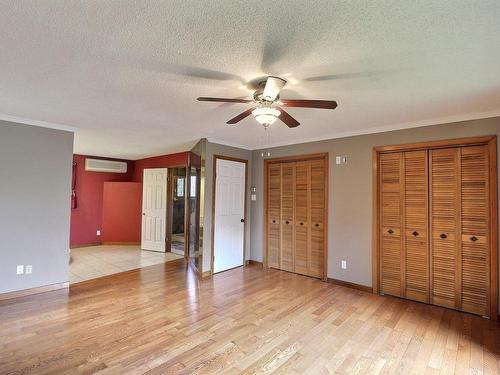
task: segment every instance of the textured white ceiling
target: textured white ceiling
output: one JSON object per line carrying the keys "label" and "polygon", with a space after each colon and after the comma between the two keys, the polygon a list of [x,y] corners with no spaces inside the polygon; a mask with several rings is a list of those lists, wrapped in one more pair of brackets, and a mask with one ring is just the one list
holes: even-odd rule
{"label": "textured white ceiling", "polygon": [[[76,129],[75,149],[78,153],[133,158],[184,150],[202,137],[254,149],[274,144],[284,144],[471,118],[500,115],[500,1],[492,1],[319,1],[223,1],[114,1],[108,0],[86,1],[36,1],[2,0],[0,6],[0,117],[48,126],[68,126]],[[303,125],[290,130],[279,122],[273,125],[269,137],[251,116],[232,128],[224,122],[249,106],[203,103],[194,100],[199,96],[250,97],[247,81],[269,74],[282,76],[289,81],[282,94],[282,98],[333,99],[339,102],[338,110],[289,109]]]}

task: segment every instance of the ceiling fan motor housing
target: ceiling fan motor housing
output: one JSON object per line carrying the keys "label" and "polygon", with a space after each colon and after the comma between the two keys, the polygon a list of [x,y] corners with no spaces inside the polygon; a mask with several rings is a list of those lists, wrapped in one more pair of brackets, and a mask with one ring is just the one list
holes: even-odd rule
{"label": "ceiling fan motor housing", "polygon": [[272,103],[275,101],[279,100],[280,95],[279,94],[277,95],[275,100],[273,101],[269,101],[263,98],[263,88],[256,90],[253,95],[253,97],[255,101],[263,103],[264,102]]}
{"label": "ceiling fan motor housing", "polygon": [[259,88],[254,93],[254,100],[261,102],[276,102],[279,98],[279,93],[281,89],[285,86],[287,82],[283,79],[279,77],[270,76],[263,80],[258,83]]}

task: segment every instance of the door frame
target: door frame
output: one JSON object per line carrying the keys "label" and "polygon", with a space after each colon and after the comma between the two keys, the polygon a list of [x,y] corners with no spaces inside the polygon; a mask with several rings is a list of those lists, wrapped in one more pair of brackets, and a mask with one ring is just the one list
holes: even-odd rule
{"label": "door frame", "polygon": [[189,223],[187,218],[188,212],[185,208],[190,209],[187,207],[188,201],[187,189],[188,171],[188,165],[186,164],[173,165],[175,166],[168,167],[167,194],[167,229],[166,233],[169,239],[166,242],[167,248],[171,252],[172,235],[173,215],[173,194],[174,188],[173,183],[173,171],[178,168],[184,168],[186,171],[184,191],[184,254],[184,258],[188,258],[188,235],[187,231],[190,229],[185,226]]}
{"label": "door frame", "polygon": [[244,207],[244,217],[243,240],[243,267],[246,262],[246,254],[247,250],[246,245],[248,222],[247,224],[247,206],[248,184],[248,160],[216,154],[217,155],[213,155],[212,194],[212,201],[211,224],[211,255],[210,262],[211,266],[210,271],[210,275],[214,275],[214,254],[215,232],[215,219],[216,197],[216,188],[217,160],[224,160],[243,163],[245,167],[245,178]]}
{"label": "door frame", "polygon": [[328,202],[329,192],[328,188],[329,184],[329,152],[319,153],[272,158],[264,160],[264,190],[263,194],[264,198],[263,223],[263,264],[264,268],[269,268],[267,260],[268,258],[268,254],[267,239],[268,235],[267,231],[268,215],[267,204],[268,206],[268,169],[270,164],[279,163],[314,160],[320,159],[324,160],[325,170],[325,197],[324,226],[324,252],[323,254],[324,258],[323,277],[321,278],[324,282],[328,280],[328,224],[329,200]]}
{"label": "door frame", "polygon": [[484,145],[488,146],[489,165],[489,186],[488,186],[490,198],[489,222],[490,228],[489,238],[490,254],[490,289],[489,293],[490,307],[490,317],[493,321],[498,319],[498,201],[497,153],[497,135],[491,135],[489,136],[482,136],[414,143],[398,145],[379,146],[373,147],[372,152],[372,286],[374,294],[380,294],[380,258],[379,213],[380,207],[379,184],[379,155],[384,153],[422,150],[426,150],[479,145]]}
{"label": "door frame", "polygon": [[192,169],[200,169],[199,184],[197,180],[196,193],[196,202],[195,206],[196,212],[195,216],[196,238],[195,242],[199,247],[200,233],[200,225],[201,193],[201,183],[204,178],[204,173],[202,173],[202,166],[203,162],[198,165],[192,164],[192,152],[190,152],[187,166],[186,183],[186,192],[185,221],[185,225],[187,229],[186,236],[186,249],[185,258],[187,265],[194,270],[198,278],[202,278],[203,274],[201,269],[203,262],[203,255],[202,253],[198,256],[200,268],[194,262],[190,255],[190,244],[193,233],[191,233],[190,217],[191,209],[191,185]]}

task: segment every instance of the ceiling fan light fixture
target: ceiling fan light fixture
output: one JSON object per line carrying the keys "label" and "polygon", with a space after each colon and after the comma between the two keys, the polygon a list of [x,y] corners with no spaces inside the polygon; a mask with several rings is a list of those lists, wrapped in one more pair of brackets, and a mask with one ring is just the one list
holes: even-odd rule
{"label": "ceiling fan light fixture", "polygon": [[278,118],[281,114],[282,113],[278,110],[274,108],[270,107],[259,107],[252,111],[252,114],[258,122],[262,125],[266,126],[273,124]]}

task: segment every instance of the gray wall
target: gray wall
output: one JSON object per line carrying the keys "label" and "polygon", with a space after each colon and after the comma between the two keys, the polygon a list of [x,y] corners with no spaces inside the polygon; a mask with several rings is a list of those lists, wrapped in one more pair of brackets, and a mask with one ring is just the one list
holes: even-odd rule
{"label": "gray wall", "polygon": [[[370,286],[372,282],[371,257],[372,193],[371,167],[372,149],[375,146],[484,135],[500,135],[500,117],[418,128],[337,139],[280,147],[271,149],[272,157],[277,157],[322,152],[329,152],[329,213],[328,234],[329,238],[328,249],[328,277]],[[251,259],[262,262],[263,245],[263,160],[259,151],[253,151],[253,183],[257,188],[258,201],[252,202]],[[346,155],[349,161],[344,165],[335,165],[335,155]],[[339,265],[342,259],[347,260],[347,270],[342,270]]]}
{"label": "gray wall", "polygon": [[[0,121],[0,293],[14,291],[68,281],[68,258],[71,176],[73,145],[73,133]],[[16,275],[17,264],[33,265],[33,275]]]}
{"label": "gray wall", "polygon": [[212,231],[212,218],[213,164],[213,159],[214,155],[222,155],[241,159],[248,160],[247,181],[247,209],[246,228],[245,232],[246,236],[245,246],[246,252],[246,258],[250,259],[250,234],[251,220],[250,189],[252,178],[252,151],[237,148],[208,142],[206,144],[206,161],[205,184],[205,206],[203,249],[203,272],[211,270],[211,263],[210,259],[211,255]]}

